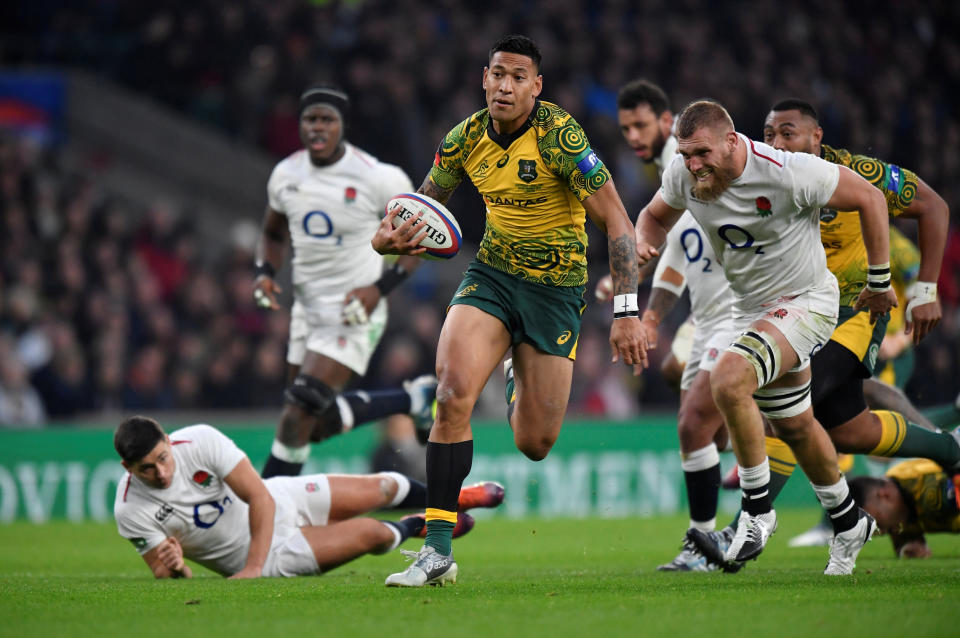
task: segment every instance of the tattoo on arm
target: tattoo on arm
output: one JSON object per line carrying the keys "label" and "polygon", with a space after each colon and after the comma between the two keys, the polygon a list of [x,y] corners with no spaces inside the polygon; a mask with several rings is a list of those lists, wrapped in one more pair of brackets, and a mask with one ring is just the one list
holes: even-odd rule
{"label": "tattoo on arm", "polygon": [[427,176],[417,192],[428,196],[436,200],[441,203],[446,204],[454,191],[441,188],[432,181],[429,176]]}
{"label": "tattoo on arm", "polygon": [[638,282],[638,268],[636,256],[636,242],[633,236],[625,234],[615,238],[611,236],[608,240],[608,245],[611,275],[613,283],[613,294],[632,294],[637,292]]}
{"label": "tattoo on arm", "polygon": [[648,301],[646,310],[655,313],[660,322],[671,311],[679,299],[677,295],[665,289],[657,287],[653,287]]}

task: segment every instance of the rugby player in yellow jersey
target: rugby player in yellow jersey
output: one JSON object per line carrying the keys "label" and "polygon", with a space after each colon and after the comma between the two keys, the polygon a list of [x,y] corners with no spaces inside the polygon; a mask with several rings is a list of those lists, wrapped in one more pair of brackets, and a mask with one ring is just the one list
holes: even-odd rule
{"label": "rugby player in yellow jersey", "polygon": [[875,518],[880,532],[890,535],[894,550],[900,557],[913,558],[925,558],[932,555],[925,539],[925,533],[946,532],[956,534],[960,533],[960,475],[949,476],[939,465],[926,459],[913,459],[896,464],[888,469],[884,478],[860,477],[849,480],[850,490],[858,504]]}
{"label": "rugby player in yellow jersey", "polygon": [[[486,204],[486,229],[477,254],[449,306],[439,340],[436,367],[438,379],[437,412],[427,447],[428,508],[426,542],[406,571],[388,576],[386,585],[411,587],[455,581],[458,568],[452,556],[451,532],[456,521],[456,496],[472,465],[473,447],[470,414],[490,375],[512,348],[512,360],[507,361],[508,418],[518,448],[533,461],[545,458],[559,434],[568,401],[587,276],[585,216],[607,234],[615,300],[610,339],[613,360],[632,365],[646,361],[636,299],[638,272],[633,228],[606,168],[593,152],[580,125],[559,106],[538,99],[542,89],[541,54],[530,38],[511,34],[494,44],[482,75],[487,107],[462,121],[440,143],[432,169],[418,191],[445,203],[465,176],[473,182]],[[421,232],[411,219],[393,230],[390,212],[371,243],[380,253],[417,254]]]}

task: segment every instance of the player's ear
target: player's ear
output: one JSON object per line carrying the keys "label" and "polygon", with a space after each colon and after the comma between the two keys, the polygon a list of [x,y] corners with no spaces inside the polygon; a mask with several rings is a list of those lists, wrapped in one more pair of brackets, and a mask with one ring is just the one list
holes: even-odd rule
{"label": "player's ear", "polygon": [[534,87],[532,93],[533,97],[538,97],[542,90],[542,79],[543,81],[542,75],[538,74],[534,81]]}
{"label": "player's ear", "polygon": [[819,144],[821,143],[823,135],[823,128],[818,126],[815,130],[813,134],[813,138],[816,143]]}
{"label": "player's ear", "polygon": [[483,90],[487,90],[487,78],[489,69],[486,65],[483,70],[482,79],[482,86]]}

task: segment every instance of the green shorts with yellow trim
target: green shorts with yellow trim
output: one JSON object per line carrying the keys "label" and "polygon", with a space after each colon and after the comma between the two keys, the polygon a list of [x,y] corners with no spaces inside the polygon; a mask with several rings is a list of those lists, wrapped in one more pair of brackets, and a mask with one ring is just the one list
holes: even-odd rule
{"label": "green shorts with yellow trim", "polygon": [[889,317],[889,312],[882,316],[874,324],[870,324],[868,311],[857,311],[848,306],[840,306],[837,326],[831,336],[831,340],[835,341],[853,353],[861,362],[860,376],[865,379],[872,376],[876,366],[879,353],[880,344],[884,338]]}
{"label": "green shorts with yellow trim", "polygon": [[476,307],[501,320],[510,334],[512,343],[527,343],[545,353],[575,359],[582,313],[586,306],[584,299],[585,286],[567,287],[547,286],[515,277],[474,260],[469,266],[459,287],[449,305],[463,304]]}

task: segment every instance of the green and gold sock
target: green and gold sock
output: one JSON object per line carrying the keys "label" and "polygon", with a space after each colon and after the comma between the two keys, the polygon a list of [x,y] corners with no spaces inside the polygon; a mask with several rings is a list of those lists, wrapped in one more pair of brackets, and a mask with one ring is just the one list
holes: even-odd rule
{"label": "green and gold sock", "polygon": [[957,442],[949,433],[930,431],[910,422],[899,412],[875,410],[873,412],[880,420],[882,427],[880,442],[869,454],[874,456],[907,458],[918,457],[927,458],[946,468],[951,468],[960,463],[960,447]]}

